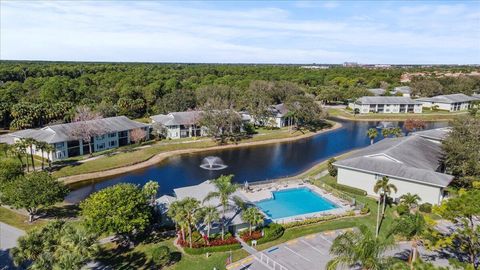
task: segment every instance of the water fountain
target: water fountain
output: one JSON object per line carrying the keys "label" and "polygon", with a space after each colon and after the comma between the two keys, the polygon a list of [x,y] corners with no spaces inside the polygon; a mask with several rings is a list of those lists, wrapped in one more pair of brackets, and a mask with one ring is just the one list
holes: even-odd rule
{"label": "water fountain", "polygon": [[203,159],[201,164],[200,167],[207,170],[221,170],[227,168],[227,165],[225,165],[222,159],[218,157],[214,156],[208,156]]}

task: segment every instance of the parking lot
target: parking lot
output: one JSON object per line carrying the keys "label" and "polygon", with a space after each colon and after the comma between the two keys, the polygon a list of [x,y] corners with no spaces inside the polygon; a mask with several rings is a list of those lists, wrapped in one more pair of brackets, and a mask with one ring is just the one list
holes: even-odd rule
{"label": "parking lot", "polygon": [[[329,231],[306,236],[289,241],[285,243],[259,252],[244,259],[226,266],[228,270],[295,270],[318,269],[326,269],[327,264],[332,258],[328,252],[333,241],[337,236],[350,229],[343,230]],[[444,266],[448,265],[448,254],[439,254],[434,252],[428,251],[421,247],[418,247],[423,261],[430,261],[439,266]],[[404,260],[408,259],[410,248],[410,243],[404,242],[396,245],[394,249],[388,251],[386,255],[395,257]]]}

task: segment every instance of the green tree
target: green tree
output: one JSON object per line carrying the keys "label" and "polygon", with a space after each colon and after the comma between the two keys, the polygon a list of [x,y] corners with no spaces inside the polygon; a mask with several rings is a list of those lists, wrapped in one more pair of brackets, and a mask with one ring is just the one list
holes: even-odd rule
{"label": "green tree", "polygon": [[190,197],[186,197],[186,198],[182,200],[183,209],[182,214],[183,212],[183,219],[185,224],[186,224],[188,231],[190,248],[192,248],[192,227],[193,227],[199,222],[201,218],[200,203],[199,201],[195,199]]}
{"label": "green tree", "polygon": [[480,135],[480,117],[464,116],[455,119],[452,123],[452,129],[447,138],[442,143],[442,147],[445,153],[444,161],[448,171],[455,176],[454,185],[462,187],[471,187],[472,179],[480,179],[480,145],[479,141]]}
{"label": "green tree", "polygon": [[29,269],[82,269],[88,261],[92,260],[99,251],[95,235],[88,233],[84,230],[73,226],[67,222],[58,220],[50,222],[42,228],[32,230],[18,240],[18,247],[14,247],[11,251],[14,262],[17,266],[29,264]]}
{"label": "green tree", "polygon": [[411,241],[411,246],[412,248],[409,261],[413,270],[413,264],[419,256],[418,245],[424,235],[427,228],[427,224],[422,214],[417,213],[415,214],[408,214],[402,215],[399,219],[395,219],[393,225],[390,230],[389,234],[399,235],[405,238],[406,240]]}
{"label": "green tree", "polygon": [[182,240],[185,240],[185,225],[184,214],[185,216],[184,209],[185,211],[184,206],[185,201],[182,200],[178,201],[174,201],[168,208],[167,216],[175,223],[176,229],[179,227],[181,232]]}
{"label": "green tree", "polygon": [[46,151],[48,155],[49,158],[48,159],[49,170],[53,169],[52,168],[52,160],[54,153],[55,149],[54,145],[50,144],[46,144],[44,147],[44,151]]}
{"label": "green tree", "polygon": [[94,193],[80,204],[81,214],[87,229],[97,233],[113,233],[129,237],[134,231],[142,231],[150,224],[151,210],[148,205],[148,201],[141,189],[135,185],[129,184],[117,184]]}
{"label": "green tree", "polygon": [[346,266],[357,265],[363,269],[376,270],[387,269],[391,263],[391,259],[383,257],[385,252],[393,245],[385,239],[376,237],[365,225],[361,225],[358,231],[348,231],[339,236],[334,240],[330,249],[330,254],[335,257],[327,263],[327,270],[334,270],[341,266]]}
{"label": "green tree", "polygon": [[304,127],[315,130],[320,123],[329,115],[312,97],[306,96],[296,95],[294,96],[290,96],[285,103],[285,105],[292,115],[295,123],[298,129]]}
{"label": "green tree", "polygon": [[144,193],[150,201],[150,205],[154,205],[157,194],[160,187],[159,183],[157,181],[149,180],[143,187],[143,191]]}
{"label": "green tree", "polygon": [[240,137],[242,133],[241,130],[242,122],[241,117],[238,113],[228,106],[226,102],[219,99],[215,99],[208,102],[203,109],[203,112],[200,121],[200,125],[205,127],[207,130],[207,134],[215,140],[220,144],[225,144],[229,140],[236,142]]}
{"label": "green tree", "polygon": [[262,225],[264,221],[264,217],[263,215],[257,208],[253,207],[249,207],[244,211],[242,213],[242,219],[247,222],[249,223],[249,233],[251,236],[252,232],[252,227],[255,226]]}
{"label": "green tree", "polygon": [[65,186],[52,176],[45,172],[34,172],[17,178],[6,185],[5,186],[1,195],[0,200],[4,203],[18,209],[21,208],[25,209],[29,214],[29,222],[32,222],[39,209],[47,207],[59,202],[62,202],[64,197],[68,194],[68,190]]}
{"label": "green tree", "polygon": [[[374,192],[381,195],[381,199],[383,199],[383,206],[381,211],[382,219],[383,219],[386,206],[387,197],[392,193],[392,191],[396,193],[397,189],[395,185],[389,183],[389,177],[385,176],[378,180],[374,186]],[[376,235],[378,236],[379,231],[380,217],[379,218],[380,212],[380,205],[381,203],[379,199],[378,203],[379,207],[378,208],[377,218]]]}
{"label": "green tree", "polygon": [[[370,139],[370,144],[372,145],[374,143],[374,139],[378,136],[378,130],[375,128],[371,128],[367,131],[367,135]],[[383,129],[382,132],[383,134]]]}
{"label": "green tree", "polygon": [[202,216],[204,224],[207,226],[207,238],[210,238],[210,232],[212,224],[213,223],[217,221],[219,221],[220,217],[219,211],[218,211],[217,207],[213,206],[206,206],[202,208]]}
{"label": "green tree", "polygon": [[31,138],[28,138],[24,139],[25,144],[28,145],[29,149],[31,162],[32,166],[32,170],[35,171],[35,167],[33,155],[33,146],[37,144],[38,143],[35,139]]}
{"label": "green tree", "polygon": [[337,168],[332,164],[335,163],[337,160],[333,157],[329,159],[327,163],[327,169],[329,173],[330,176],[335,177],[336,177],[338,172]]}
{"label": "green tree", "polygon": [[[22,168],[24,167],[23,160],[24,156],[27,155],[26,150],[26,146],[23,141],[16,141],[8,151],[10,155],[15,157],[18,158],[19,161],[22,166]],[[27,171],[28,169],[28,156],[27,158]]]}
{"label": "green tree", "polygon": [[438,233],[434,235],[439,238],[434,240],[434,247],[440,248],[447,247],[460,251],[468,255],[468,262],[475,268],[476,261],[480,255],[480,227],[474,222],[480,218],[480,189],[474,189],[469,191],[461,191],[459,196],[443,201],[441,205],[434,207],[434,212],[444,218],[454,223],[456,228],[454,232],[450,234],[444,234]]}
{"label": "green tree", "polygon": [[226,212],[231,205],[230,199],[234,200],[233,199],[233,195],[238,188],[238,184],[233,184],[232,181],[233,175],[224,176],[226,175],[222,175],[216,179],[212,181],[217,191],[215,191],[208,193],[204,200],[204,202],[208,201],[214,198],[218,198],[222,207],[222,240],[224,239],[225,231],[225,224],[226,220],[225,216]]}
{"label": "green tree", "polygon": [[166,246],[163,246],[157,245],[148,251],[149,256],[156,266],[161,268],[161,267],[165,266],[170,262],[171,258],[171,253],[170,249]]}
{"label": "green tree", "polygon": [[37,141],[35,145],[36,145],[36,150],[40,150],[41,152],[41,168],[43,172],[44,168],[44,154],[46,150],[48,144],[46,142],[38,141]]}
{"label": "green tree", "polygon": [[0,160],[0,187],[12,181],[18,177],[23,175],[24,172],[22,164],[16,160],[11,158],[4,158]]}

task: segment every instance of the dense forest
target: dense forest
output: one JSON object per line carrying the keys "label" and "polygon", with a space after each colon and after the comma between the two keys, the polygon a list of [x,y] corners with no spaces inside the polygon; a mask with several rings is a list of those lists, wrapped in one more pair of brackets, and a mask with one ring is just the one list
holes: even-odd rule
{"label": "dense forest", "polygon": [[[381,87],[389,89],[401,85],[399,77],[406,72],[438,71],[469,72],[475,68],[466,67],[404,68],[399,67],[384,69],[331,67],[327,69],[307,69],[294,65],[249,65],[195,64],[87,63],[1,61],[0,66],[0,127],[18,129],[42,126],[46,124],[70,121],[76,106],[85,105],[105,116],[124,115],[134,118],[145,117],[153,114],[201,108],[209,98],[220,97],[227,100],[232,108],[239,109],[258,108],[259,104],[288,102],[289,97],[301,95],[323,102],[339,102],[369,94],[365,89]],[[414,78],[410,83],[415,93],[425,96],[461,92],[469,94],[480,87],[480,78],[475,76],[447,77],[424,76],[420,78]]]}

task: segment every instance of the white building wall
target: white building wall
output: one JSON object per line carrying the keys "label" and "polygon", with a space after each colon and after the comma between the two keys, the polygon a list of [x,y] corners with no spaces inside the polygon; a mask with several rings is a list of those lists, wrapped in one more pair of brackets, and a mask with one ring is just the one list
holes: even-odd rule
{"label": "white building wall", "polygon": [[[394,198],[398,198],[403,195],[410,192],[410,193],[419,195],[421,199],[421,203],[439,204],[442,198],[442,190],[441,188],[408,181],[389,177],[389,182],[395,185],[398,189],[397,193],[391,194],[390,197]],[[337,183],[365,190],[369,195],[379,197],[373,190],[375,183],[383,176],[376,176],[375,174],[362,172],[350,169],[338,168]]]}

